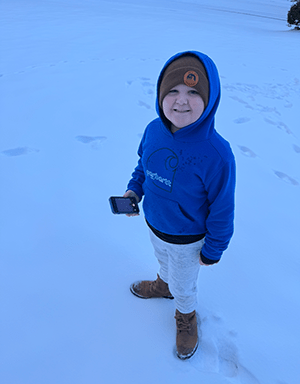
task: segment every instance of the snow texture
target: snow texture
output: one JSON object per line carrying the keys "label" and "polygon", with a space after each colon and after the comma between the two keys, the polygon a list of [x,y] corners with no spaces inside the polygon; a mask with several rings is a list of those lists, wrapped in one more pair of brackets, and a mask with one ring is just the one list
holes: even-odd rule
{"label": "snow texture", "polygon": [[[221,0],[213,2],[206,0],[1,0],[0,5],[0,130],[0,206],[1,384],[99,384],[180,383],[196,382],[208,384],[294,384],[300,382],[299,358],[300,278],[299,242],[300,184],[300,140],[299,109],[300,105],[299,32],[287,27],[286,16],[291,4],[288,0],[246,1]],[[172,54],[189,49],[202,51],[212,57],[218,66],[222,82],[222,99],[216,122],[218,131],[231,143],[237,162],[237,180],[235,234],[219,265],[200,269],[198,315],[201,322],[201,341],[196,354],[189,361],[180,361],[174,354],[175,335],[174,300],[140,300],[130,293],[129,286],[134,280],[155,278],[158,267],[142,215],[132,218],[112,215],[107,197],[123,193],[137,160],[137,147],[146,124],[155,117],[155,83],[162,65]]]}

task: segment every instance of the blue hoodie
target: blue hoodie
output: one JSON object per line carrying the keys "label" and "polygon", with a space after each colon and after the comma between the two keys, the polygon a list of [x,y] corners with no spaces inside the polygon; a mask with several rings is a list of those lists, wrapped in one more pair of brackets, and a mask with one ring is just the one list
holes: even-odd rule
{"label": "blue hoodie", "polygon": [[[138,149],[139,162],[126,189],[134,191],[141,199],[144,195],[143,208],[146,220],[155,229],[168,235],[194,235],[205,234],[205,243],[202,249],[203,258],[216,262],[221,258],[223,251],[227,248],[233,232],[235,178],[235,160],[229,144],[222,136],[216,132],[214,125],[215,114],[220,100],[220,81],[216,66],[209,57],[199,52],[190,51],[180,53],[169,59],[163,68],[158,79],[157,90],[156,108],[159,118],[154,120],[147,126]],[[210,88],[208,105],[197,121],[173,133],[169,129],[162,111],[158,102],[159,88],[165,68],[174,60],[187,53],[196,55],[205,66]]]}

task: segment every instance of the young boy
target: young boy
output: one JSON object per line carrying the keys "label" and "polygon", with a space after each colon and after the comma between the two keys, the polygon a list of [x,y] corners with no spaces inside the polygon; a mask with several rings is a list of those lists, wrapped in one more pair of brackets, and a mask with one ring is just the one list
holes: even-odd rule
{"label": "young boy", "polygon": [[144,195],[143,206],[146,222],[150,229],[150,236],[160,267],[156,281],[139,281],[131,285],[131,292],[139,298],[174,298],[176,309],[175,317],[177,329],[176,343],[178,358],[185,359],[191,357],[197,349],[198,343],[196,310],[197,298],[197,281],[200,265],[205,266],[217,263],[228,245],[233,233],[235,174],[235,160],[228,142],[217,133],[214,127],[214,119],[220,98],[220,82],[216,66],[209,57],[199,52],[187,51],[176,55],[170,58],[163,68],[158,79],[156,109],[159,116],[147,126],[138,150],[139,162],[133,173],[124,196],[135,196],[139,203]]}

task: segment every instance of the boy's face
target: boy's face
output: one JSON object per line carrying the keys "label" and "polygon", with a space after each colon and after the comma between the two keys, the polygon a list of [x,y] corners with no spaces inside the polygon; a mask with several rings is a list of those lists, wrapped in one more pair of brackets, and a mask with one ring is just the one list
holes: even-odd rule
{"label": "boy's face", "polygon": [[202,99],[196,89],[189,87],[184,84],[179,84],[171,89],[168,94],[164,98],[162,104],[163,113],[166,117],[172,124],[172,133],[180,129],[197,121],[202,114],[205,108],[204,103]]}

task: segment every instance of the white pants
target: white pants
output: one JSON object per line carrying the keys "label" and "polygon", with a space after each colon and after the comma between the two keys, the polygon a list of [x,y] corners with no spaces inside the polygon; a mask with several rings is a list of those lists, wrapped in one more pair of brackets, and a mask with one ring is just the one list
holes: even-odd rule
{"label": "white pants", "polygon": [[178,311],[185,314],[193,311],[196,309],[197,299],[197,283],[200,266],[199,260],[200,258],[200,251],[204,243],[204,239],[190,244],[173,244],[165,242],[160,239],[150,230],[150,238],[153,245],[156,256],[160,265],[159,276],[164,282],[168,283],[170,291],[174,297],[176,307]]}

